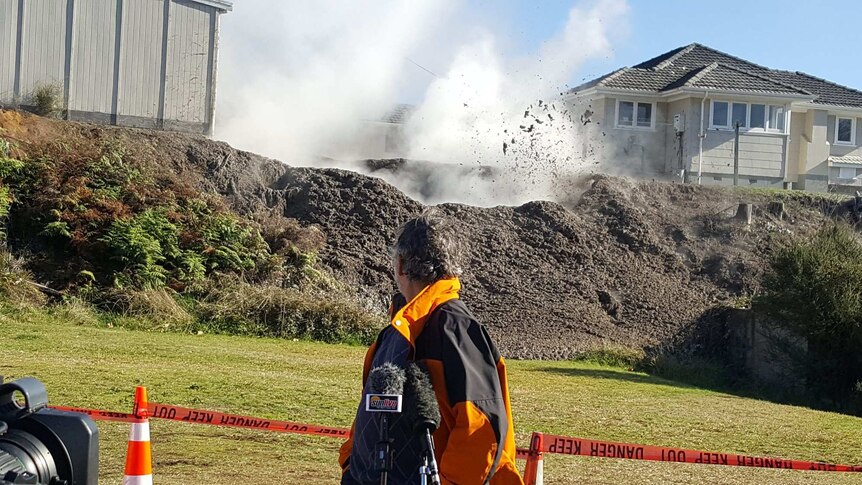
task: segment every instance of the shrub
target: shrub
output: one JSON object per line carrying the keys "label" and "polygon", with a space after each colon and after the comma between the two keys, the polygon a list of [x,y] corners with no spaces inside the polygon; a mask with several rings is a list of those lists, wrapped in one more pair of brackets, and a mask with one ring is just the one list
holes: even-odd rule
{"label": "shrub", "polygon": [[168,220],[163,211],[149,209],[130,219],[122,219],[114,222],[108,232],[102,239],[109,249],[112,256],[123,265],[123,271],[117,275],[117,285],[122,286],[138,286],[146,288],[158,288],[164,286],[170,271],[163,265],[168,258],[176,258],[180,253],[178,245],[178,228]]}
{"label": "shrub", "polygon": [[818,232],[812,239],[795,243],[778,251],[771,263],[771,271],[764,280],[767,293],[756,301],[756,308],[762,310],[779,324],[806,338],[808,342],[808,352],[803,361],[809,388],[817,399],[845,409],[856,392],[856,383],[862,380],[862,241],[847,225],[833,225]]}
{"label": "shrub", "polygon": [[46,301],[46,296],[32,284],[33,277],[25,268],[25,263],[23,259],[14,256],[4,249],[0,251],[0,297],[7,302],[17,306],[38,306],[43,305]]}
{"label": "shrub", "polygon": [[55,84],[44,84],[36,87],[31,97],[35,107],[36,114],[47,117],[56,117],[60,112],[62,108],[62,92],[59,86]]}
{"label": "shrub", "polygon": [[11,206],[14,200],[13,195],[5,180],[8,177],[15,174],[21,170],[24,165],[22,161],[12,158],[12,144],[8,141],[4,139],[0,139],[0,220],[3,226],[0,230],[0,240],[5,240],[6,236],[5,223]]}
{"label": "shrub", "polygon": [[98,307],[112,314],[117,314],[134,319],[138,322],[138,327],[145,327],[151,329],[189,331],[195,322],[195,317],[178,300],[180,295],[169,288],[139,290],[133,289],[108,289],[96,297]]}
{"label": "shrub", "polygon": [[198,309],[201,320],[212,331],[226,333],[276,337],[309,339],[333,343],[341,342],[370,344],[383,324],[383,320],[359,309],[344,298],[330,296],[315,296],[305,292],[268,285],[252,285],[237,281],[230,284],[214,284],[204,297]]}

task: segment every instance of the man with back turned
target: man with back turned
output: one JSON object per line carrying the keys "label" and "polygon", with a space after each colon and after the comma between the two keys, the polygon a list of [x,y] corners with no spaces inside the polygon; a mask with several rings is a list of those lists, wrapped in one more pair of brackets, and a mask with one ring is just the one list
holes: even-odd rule
{"label": "man with back turned", "polygon": [[[504,361],[484,328],[473,316],[459,297],[459,236],[448,221],[432,209],[402,226],[393,249],[394,276],[400,293],[394,297],[390,312],[390,324],[382,330],[366,354],[363,373],[363,395],[369,391],[368,375],[370,370],[389,362],[402,369],[414,361],[429,374],[441,415],[440,427],[433,434],[441,481],[444,485],[523,485],[516,468],[514,435]],[[380,436],[380,420],[360,403],[348,441],[342,446],[339,457],[343,485],[367,485],[380,483],[380,473],[375,471],[373,453]],[[394,485],[419,483],[422,444],[406,414],[389,419],[389,434],[393,441],[394,459],[388,482]]]}

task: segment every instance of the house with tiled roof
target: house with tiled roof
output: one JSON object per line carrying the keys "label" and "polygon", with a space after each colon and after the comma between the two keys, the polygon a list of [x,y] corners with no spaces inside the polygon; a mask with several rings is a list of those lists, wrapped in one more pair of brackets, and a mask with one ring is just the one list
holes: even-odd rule
{"label": "house with tiled roof", "polygon": [[862,189],[862,92],[801,72],[770,69],[699,44],[690,44],[631,67],[623,68],[577,87],[566,94],[567,101],[581,114],[580,139],[584,141],[581,156],[585,160],[597,153],[610,164],[631,172],[674,175],[692,183],[749,185],[791,188],[819,191]]}

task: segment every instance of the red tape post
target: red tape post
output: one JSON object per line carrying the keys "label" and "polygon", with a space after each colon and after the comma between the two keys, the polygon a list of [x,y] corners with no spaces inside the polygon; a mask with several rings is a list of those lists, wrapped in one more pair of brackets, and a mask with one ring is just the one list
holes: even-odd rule
{"label": "red tape post", "polygon": [[609,442],[544,434],[538,451],[559,454],[598,457],[686,463],[798,470],[842,472],[862,472],[862,466],[838,465],[829,463],[794,460],[725,453],[717,453],[684,449],[611,442]]}

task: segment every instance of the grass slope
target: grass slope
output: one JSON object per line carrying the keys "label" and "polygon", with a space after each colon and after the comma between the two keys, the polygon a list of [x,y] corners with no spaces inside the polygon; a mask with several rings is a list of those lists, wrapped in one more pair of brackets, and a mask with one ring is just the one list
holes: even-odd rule
{"label": "grass slope", "polygon": [[[8,379],[32,375],[47,383],[51,404],[129,411],[134,385],[146,384],[152,401],[221,411],[334,426],[349,426],[359,395],[360,363],[364,348],[272,339],[148,332],[70,324],[60,314],[5,309],[0,312],[0,343],[5,351],[0,370]],[[512,398],[519,444],[524,445],[533,430],[592,438],[809,460],[821,459],[854,464],[862,463],[862,419],[742,398],[695,388],[642,374],[588,363],[518,361],[510,363]],[[337,483],[339,474],[335,461],[339,440],[229,429],[155,420],[152,424],[155,483]],[[609,483],[660,484],[668,483],[857,484],[860,476],[552,456],[546,460],[546,484]],[[122,474],[127,426],[119,423],[101,423],[101,482],[119,482]]]}

